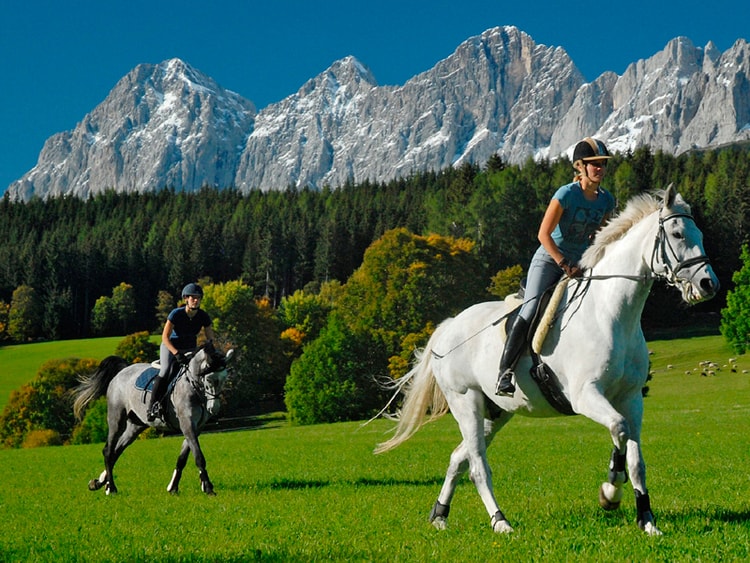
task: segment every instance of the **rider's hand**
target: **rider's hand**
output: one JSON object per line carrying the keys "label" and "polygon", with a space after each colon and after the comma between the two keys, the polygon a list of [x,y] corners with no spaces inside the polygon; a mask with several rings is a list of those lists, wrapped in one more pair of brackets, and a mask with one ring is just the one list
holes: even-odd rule
{"label": "rider's hand", "polygon": [[183,353],[178,351],[175,355],[175,358],[178,363],[182,366],[186,366],[189,364],[189,360]]}
{"label": "rider's hand", "polygon": [[566,275],[570,278],[577,278],[583,276],[583,270],[576,265],[571,266],[566,266],[565,271]]}
{"label": "rider's hand", "polygon": [[583,275],[583,270],[576,265],[571,265],[564,257],[558,264],[564,272],[567,277],[571,278],[575,278],[579,277]]}

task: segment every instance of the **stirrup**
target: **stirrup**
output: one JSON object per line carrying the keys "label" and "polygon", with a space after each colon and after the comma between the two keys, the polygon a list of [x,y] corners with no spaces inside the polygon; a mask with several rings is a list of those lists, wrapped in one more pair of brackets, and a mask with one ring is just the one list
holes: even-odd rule
{"label": "stirrup", "polygon": [[513,383],[513,378],[514,374],[511,369],[507,369],[499,376],[496,387],[495,394],[499,396],[513,396],[515,390],[515,386]]}
{"label": "stirrup", "polygon": [[163,408],[161,402],[157,402],[152,405],[147,414],[147,418],[149,422],[151,422],[157,419],[163,419]]}

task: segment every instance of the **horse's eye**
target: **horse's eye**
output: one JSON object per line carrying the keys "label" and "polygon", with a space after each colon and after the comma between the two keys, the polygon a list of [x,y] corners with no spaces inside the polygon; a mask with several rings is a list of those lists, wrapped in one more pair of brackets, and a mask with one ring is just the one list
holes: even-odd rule
{"label": "horse's eye", "polygon": [[679,240],[683,240],[685,238],[683,233],[681,232],[683,231],[677,231],[677,230],[672,233],[672,235],[673,237]]}

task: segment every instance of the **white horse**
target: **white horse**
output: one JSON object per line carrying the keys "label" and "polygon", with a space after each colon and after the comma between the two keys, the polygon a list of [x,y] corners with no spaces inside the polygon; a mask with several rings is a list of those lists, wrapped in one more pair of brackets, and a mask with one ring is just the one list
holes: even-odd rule
{"label": "white horse", "polygon": [[629,473],[634,488],[638,526],[650,535],[660,535],[650,507],[645,468],[640,445],[643,409],[642,389],[648,377],[648,351],[639,319],[654,279],[662,279],[680,290],[684,301],[690,305],[715,296],[720,284],[704,252],[701,234],[684,200],[669,186],[661,198],[643,194],[632,199],[621,214],[604,226],[582,259],[585,277],[570,281],[537,358],[548,368],[543,372],[552,384],[540,385],[531,375],[532,358],[526,353],[517,364],[515,396],[499,397],[494,392],[504,335],[502,322],[513,310],[507,302],[478,303],[438,326],[412,370],[395,385],[406,394],[394,436],[376,448],[376,454],[392,449],[411,437],[423,424],[450,411],[458,423],[463,440],[452,453],[445,480],[429,519],[437,529],[444,529],[457,482],[467,469],[488,512],[494,532],[513,532],[513,528],[500,509],[494,496],[486,451],[494,436],[516,413],[537,418],[579,413],[606,427],[614,444],[607,481],[599,488],[600,503],[605,510],[618,508]]}

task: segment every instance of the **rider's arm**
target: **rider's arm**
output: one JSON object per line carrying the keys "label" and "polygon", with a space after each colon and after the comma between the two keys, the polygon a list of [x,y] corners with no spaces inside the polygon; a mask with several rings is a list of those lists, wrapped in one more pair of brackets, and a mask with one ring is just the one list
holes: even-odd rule
{"label": "rider's arm", "polygon": [[549,254],[559,265],[565,258],[552,237],[552,233],[558,225],[563,213],[563,208],[559,200],[552,198],[546,210],[538,231],[538,240]]}
{"label": "rider's arm", "polygon": [[178,353],[178,351],[175,346],[171,343],[170,339],[173,329],[173,323],[169,320],[167,320],[164,327],[162,334],[162,342],[170,352],[174,355]]}

